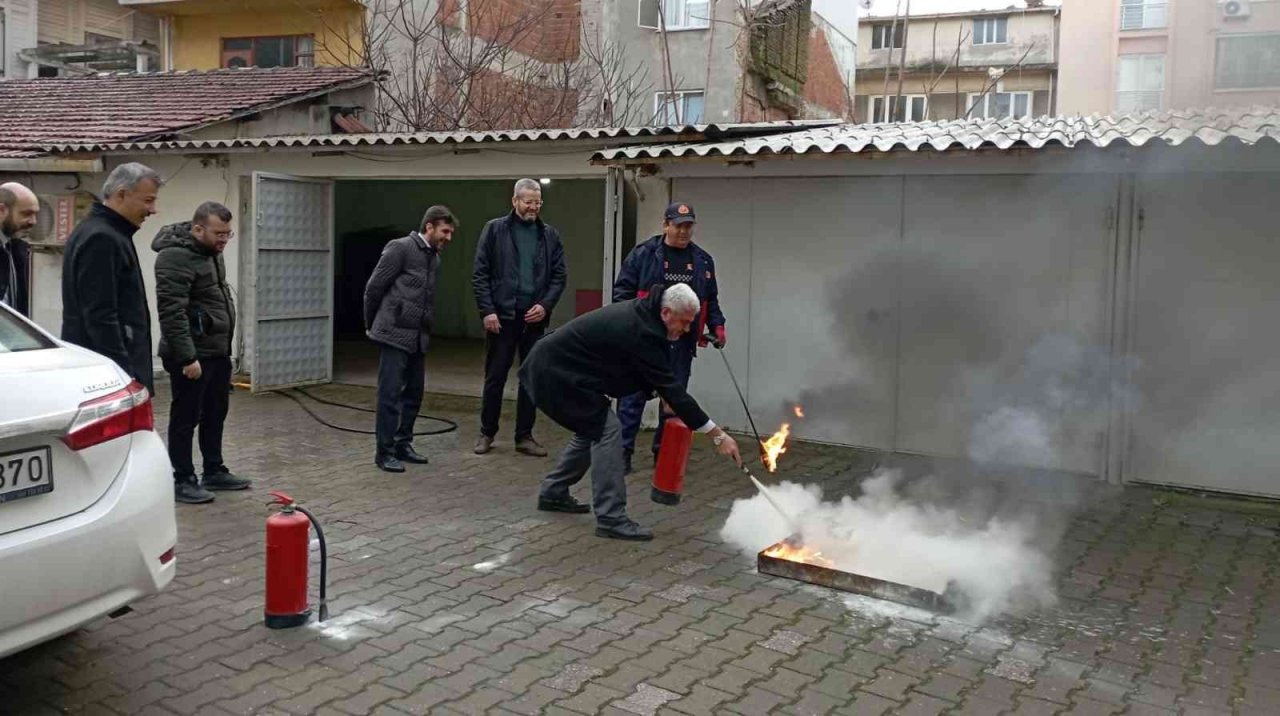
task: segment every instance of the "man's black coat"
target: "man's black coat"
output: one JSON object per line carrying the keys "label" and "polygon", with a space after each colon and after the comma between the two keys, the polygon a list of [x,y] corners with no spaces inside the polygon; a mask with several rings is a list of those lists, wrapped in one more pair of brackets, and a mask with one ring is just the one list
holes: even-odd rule
{"label": "man's black coat", "polygon": [[154,393],[151,327],[151,320],[144,281],[133,239],[138,227],[118,213],[102,204],[95,203],[88,217],[75,228],[68,239],[64,252],[62,289],[63,307],[62,339],[109,357]]}
{"label": "man's black coat", "polygon": [[537,343],[520,369],[521,385],[528,391],[539,409],[562,426],[577,434],[597,440],[601,437],[611,398],[618,398],[638,392],[657,393],[691,429],[697,430],[708,422],[708,416],[676,379],[671,367],[669,341],[660,314],[662,289],[657,286],[646,298],[614,303],[578,317],[546,336]]}

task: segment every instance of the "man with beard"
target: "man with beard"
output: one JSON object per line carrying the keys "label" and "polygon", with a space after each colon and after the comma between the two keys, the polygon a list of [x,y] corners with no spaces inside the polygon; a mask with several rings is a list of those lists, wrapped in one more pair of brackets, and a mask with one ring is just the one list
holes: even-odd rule
{"label": "man with beard", "polygon": [[[233,237],[231,212],[219,202],[205,202],[196,209],[192,221],[165,226],[151,244],[157,255],[155,266],[157,306],[161,331],[159,354],[172,385],[172,403],[168,433],[168,448],[175,481],[175,500],[193,505],[214,501],[212,491],[248,489],[252,481],[232,474],[223,463],[222,448],[223,425],[228,412],[231,383],[235,308],[227,278],[222,252]],[[191,442],[198,426],[203,469],[200,481],[196,481]]]}
{"label": "man with beard", "polygon": [[[563,249],[558,231],[541,220],[542,192],[539,182],[525,178],[515,184],[510,214],[487,222],[478,241],[472,280],[473,290],[486,333],[485,371],[480,432],[474,446],[475,454],[488,454],[497,435],[506,381],[517,354],[523,363],[548,326],[551,315],[565,288],[567,273]],[[517,408],[514,440],[517,453],[538,457],[546,456],[547,452],[533,437],[536,409],[523,387],[517,389]]]}
{"label": "man with beard", "polygon": [[26,316],[31,317],[28,296],[30,284],[29,245],[24,239],[37,222],[39,213],[39,203],[35,194],[28,188],[16,182],[11,182],[0,185],[0,301]]}

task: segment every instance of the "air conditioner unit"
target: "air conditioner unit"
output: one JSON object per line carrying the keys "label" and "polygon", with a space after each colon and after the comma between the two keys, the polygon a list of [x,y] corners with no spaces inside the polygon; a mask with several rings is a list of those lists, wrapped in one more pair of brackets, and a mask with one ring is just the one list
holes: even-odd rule
{"label": "air conditioner unit", "polygon": [[1249,0],[1225,0],[1220,7],[1222,15],[1224,19],[1240,19],[1249,17],[1251,13],[1250,3]]}

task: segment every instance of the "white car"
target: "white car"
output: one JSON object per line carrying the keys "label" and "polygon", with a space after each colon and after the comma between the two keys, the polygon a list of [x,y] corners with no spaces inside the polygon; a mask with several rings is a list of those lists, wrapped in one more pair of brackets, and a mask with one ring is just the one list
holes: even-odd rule
{"label": "white car", "polygon": [[156,432],[149,392],[108,358],[58,340],[0,303],[0,657],[73,630],[164,588],[175,575],[174,549],[177,538],[172,477],[165,447]]}

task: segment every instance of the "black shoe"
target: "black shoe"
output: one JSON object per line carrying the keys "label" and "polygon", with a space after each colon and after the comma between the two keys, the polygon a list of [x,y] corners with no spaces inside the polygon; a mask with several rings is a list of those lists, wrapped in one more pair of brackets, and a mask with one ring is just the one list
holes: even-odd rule
{"label": "black shoe", "polygon": [[211,502],[215,499],[215,495],[201,487],[193,478],[187,480],[175,482],[175,501],[188,504],[205,504]]}
{"label": "black shoe", "polygon": [[375,458],[375,464],[381,471],[392,473],[401,473],[405,472],[405,468],[403,464],[400,460],[393,456],[379,456]]}
{"label": "black shoe", "polygon": [[632,451],[624,451],[624,475],[630,475],[633,471],[632,458],[633,454]]}
{"label": "black shoe", "polygon": [[582,514],[590,512],[590,506],[580,502],[571,496],[559,499],[549,499],[540,496],[538,500],[538,511],[559,512],[574,514]]}
{"label": "black shoe", "polygon": [[429,464],[429,459],[425,456],[420,454],[410,445],[400,446],[396,451],[396,458],[403,462],[418,464]]}
{"label": "black shoe", "polygon": [[609,526],[598,524],[595,531],[596,536],[631,541],[648,541],[654,538],[652,531],[631,520],[627,520],[617,525]]}
{"label": "black shoe", "polygon": [[214,473],[207,473],[202,476],[201,485],[205,490],[214,491],[230,491],[248,489],[253,482],[249,479],[238,477],[228,471],[224,470]]}

